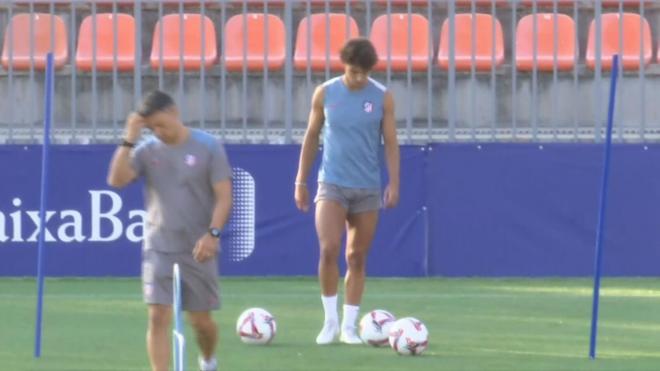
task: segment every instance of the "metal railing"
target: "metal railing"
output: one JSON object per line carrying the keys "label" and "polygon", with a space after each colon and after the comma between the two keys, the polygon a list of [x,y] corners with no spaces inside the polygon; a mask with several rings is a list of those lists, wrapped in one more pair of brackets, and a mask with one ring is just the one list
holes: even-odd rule
{"label": "metal railing", "polygon": [[[627,52],[623,59],[633,59],[628,51],[633,47],[623,41],[630,25],[624,22],[624,13],[639,14],[639,66],[623,70],[615,119],[615,141],[656,142],[660,136],[660,105],[653,104],[660,87],[660,69],[657,52],[660,35],[660,0],[578,0],[571,2],[560,0],[467,0],[273,1],[188,0],[154,1],[23,1],[0,1],[0,23],[4,50],[0,82],[6,100],[0,104],[0,143],[26,143],[40,141],[43,73],[36,64],[40,56],[31,43],[29,69],[15,68],[15,27],[7,27],[17,14],[31,13],[28,33],[34,39],[36,16],[45,13],[61,17],[66,25],[68,55],[64,64],[57,72],[53,140],[60,143],[91,143],[114,142],[121,138],[124,119],[146,91],[157,88],[170,92],[176,98],[184,122],[222,136],[227,142],[298,143],[305,129],[312,91],[317,84],[341,72],[330,69],[330,50],[326,54],[326,67],[317,72],[310,67],[296,68],[293,61],[299,23],[313,14],[341,13],[356,20],[362,36],[370,36],[375,18],[386,15],[387,38],[399,38],[408,49],[404,68],[394,67],[395,59],[390,56],[394,44],[386,41],[385,68],[372,74],[393,91],[397,108],[397,120],[402,144],[450,141],[546,141],[585,142],[602,141],[605,120],[608,71],[601,57],[604,13],[619,13],[619,53]],[[267,61],[277,51],[269,50],[269,40],[278,26],[265,16],[263,65],[257,69],[249,67],[248,39],[228,39],[224,29],[231,17],[241,17],[244,36],[253,29],[249,18],[255,13],[273,14],[284,24],[284,59],[281,67],[269,69]],[[522,17],[529,15],[550,14],[553,20],[553,64],[550,70],[539,69],[537,37],[533,37],[533,61],[531,71],[522,71],[517,64],[517,28]],[[112,39],[113,61],[111,70],[101,72],[97,66],[97,23],[92,22],[92,70],[83,72],[76,63],[80,25],[84,17],[109,13],[113,15]],[[499,62],[496,48],[490,49],[490,66],[484,69],[476,65],[483,60],[474,53],[462,61],[466,30],[456,28],[464,15],[487,14],[500,23],[492,22],[485,38],[477,33],[488,31],[472,21],[468,45],[497,44],[500,24],[505,58]],[[119,71],[117,55],[119,40],[116,14],[129,14],[135,19],[135,64],[132,71]],[[215,25],[215,35],[209,35],[202,21],[199,31],[199,68],[186,69],[186,14],[198,14]],[[572,69],[559,68],[557,50],[566,40],[558,38],[558,14],[568,15],[575,23],[575,49]],[[179,66],[171,71],[163,65],[168,32],[160,21],[168,14],[179,15]],[[416,34],[410,21],[405,32],[394,30],[396,17],[408,17],[416,13],[428,22],[427,35]],[[243,43],[242,68],[227,68],[227,45]],[[413,46],[419,38],[428,40],[425,68],[413,67]],[[592,69],[585,62],[588,34],[592,19],[595,31],[595,61]],[[438,61],[443,22],[447,22],[448,56],[446,69]],[[208,66],[206,45],[208,37],[214,37],[218,57]],[[155,68],[151,67],[151,52],[155,35],[159,38]],[[307,60],[311,59],[312,29],[307,26]],[[538,17],[533,17],[532,34],[540,34]],[[326,44],[335,36],[326,25]],[[649,22],[651,40],[646,40],[645,23]],[[50,21],[50,35],[56,35],[56,24]],[[651,44],[651,63],[645,63]],[[49,48],[56,48],[53,37]]]}

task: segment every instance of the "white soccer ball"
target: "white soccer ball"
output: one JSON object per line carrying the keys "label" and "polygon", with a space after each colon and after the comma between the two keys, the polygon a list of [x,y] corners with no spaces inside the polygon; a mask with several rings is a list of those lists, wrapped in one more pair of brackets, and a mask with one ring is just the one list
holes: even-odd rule
{"label": "white soccer ball", "polygon": [[425,325],[417,319],[412,317],[408,317],[397,320],[390,329],[389,336],[389,343],[393,350],[402,355],[418,355],[422,353],[427,349],[428,343],[428,331]]}
{"label": "white soccer ball", "polygon": [[364,315],[360,321],[359,326],[359,333],[360,337],[364,343],[377,347],[387,345],[388,343],[389,330],[396,319],[390,312],[380,309],[376,309]]}
{"label": "white soccer ball", "polygon": [[237,320],[236,331],[242,342],[247,344],[260,345],[265,345],[270,343],[276,335],[277,327],[275,319],[269,312],[261,308],[249,308],[242,313]]}

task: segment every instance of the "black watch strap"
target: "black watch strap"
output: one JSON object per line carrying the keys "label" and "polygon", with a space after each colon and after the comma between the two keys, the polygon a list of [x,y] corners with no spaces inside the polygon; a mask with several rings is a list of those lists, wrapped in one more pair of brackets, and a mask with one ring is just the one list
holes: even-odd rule
{"label": "black watch strap", "polygon": [[219,228],[215,228],[211,227],[210,229],[209,227],[208,233],[212,236],[216,238],[220,238],[221,236],[222,230]]}
{"label": "black watch strap", "polygon": [[135,147],[135,143],[130,142],[124,139],[120,145],[120,146],[124,147],[133,148]]}

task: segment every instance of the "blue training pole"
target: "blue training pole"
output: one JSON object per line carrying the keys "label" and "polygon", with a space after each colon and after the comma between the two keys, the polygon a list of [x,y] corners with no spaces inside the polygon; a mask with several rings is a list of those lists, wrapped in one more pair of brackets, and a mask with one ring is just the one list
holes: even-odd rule
{"label": "blue training pole", "polygon": [[39,220],[41,221],[39,225],[38,247],[37,270],[37,283],[38,287],[36,315],[34,352],[34,358],[39,358],[41,354],[42,323],[44,280],[44,276],[43,269],[46,215],[47,196],[48,184],[48,169],[50,138],[50,131],[52,116],[53,74],[53,54],[48,52],[45,75],[45,105],[42,156],[41,179]]}
{"label": "blue training pole", "polygon": [[173,342],[173,353],[174,371],[185,371],[185,338],[183,332],[181,314],[181,278],[179,266],[176,262],[173,266],[173,295],[174,319]]}
{"label": "blue training pole", "polygon": [[599,299],[604,235],[608,193],[609,185],[609,180],[611,149],[613,119],[615,104],[616,90],[618,75],[618,55],[614,55],[612,59],[612,69],[608,111],[604,161],[603,168],[603,173],[600,196],[599,215],[597,229],[594,285],[593,296],[590,347],[589,355],[591,359],[595,359],[596,355],[596,345],[599,310]]}

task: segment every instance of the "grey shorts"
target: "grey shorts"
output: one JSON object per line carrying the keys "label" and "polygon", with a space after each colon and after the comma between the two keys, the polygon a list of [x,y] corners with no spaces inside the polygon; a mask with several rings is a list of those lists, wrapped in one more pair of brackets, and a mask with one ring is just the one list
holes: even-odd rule
{"label": "grey shorts", "polygon": [[335,201],[339,203],[346,209],[349,214],[355,214],[364,212],[373,211],[380,209],[382,205],[381,197],[381,193],[379,189],[350,188],[339,186],[334,184],[319,182],[316,196],[314,201],[329,200]]}
{"label": "grey shorts", "polygon": [[181,276],[181,298],[183,311],[207,311],[219,309],[220,304],[218,286],[218,267],[216,258],[202,263],[195,261],[191,252],[183,253],[175,253],[163,252],[151,249],[143,250],[142,273],[143,296],[146,304],[156,304],[173,305],[173,292],[172,288],[173,278],[173,264],[178,262]]}

